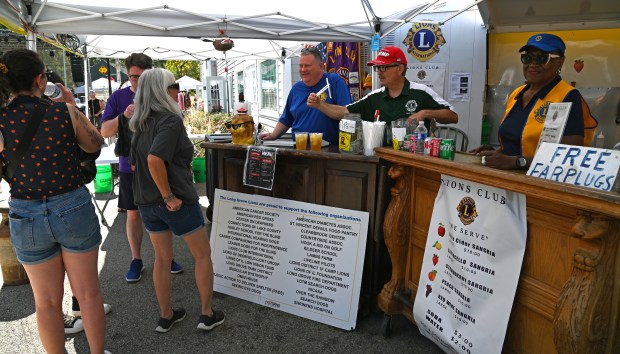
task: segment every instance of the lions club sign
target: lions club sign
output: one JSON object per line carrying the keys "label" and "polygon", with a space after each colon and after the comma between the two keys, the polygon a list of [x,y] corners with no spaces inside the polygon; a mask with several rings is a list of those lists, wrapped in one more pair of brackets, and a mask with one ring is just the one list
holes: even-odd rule
{"label": "lions club sign", "polygon": [[444,45],[446,41],[439,26],[431,23],[418,22],[413,24],[403,42],[407,47],[408,53],[419,61],[424,62],[434,57],[440,51],[440,46]]}

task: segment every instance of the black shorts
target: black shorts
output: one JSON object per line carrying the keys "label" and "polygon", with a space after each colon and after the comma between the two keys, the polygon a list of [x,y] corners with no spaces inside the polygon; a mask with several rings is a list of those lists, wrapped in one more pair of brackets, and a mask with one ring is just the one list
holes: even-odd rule
{"label": "black shorts", "polygon": [[138,207],[134,204],[133,187],[133,179],[134,175],[133,173],[119,172],[119,179],[120,177],[119,186],[119,192],[118,207],[122,209],[131,210],[138,210]]}

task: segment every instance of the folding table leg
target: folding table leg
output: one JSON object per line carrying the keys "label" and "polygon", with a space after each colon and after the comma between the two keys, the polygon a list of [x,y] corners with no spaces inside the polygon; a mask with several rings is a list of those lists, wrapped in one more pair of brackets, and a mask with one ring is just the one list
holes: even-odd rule
{"label": "folding table leg", "polygon": [[[95,205],[101,216],[102,223],[104,226],[108,226],[107,222],[104,215],[105,205],[103,209],[103,210],[100,208],[95,198],[95,194],[91,192],[91,196]],[[107,205],[107,202],[106,203]]]}

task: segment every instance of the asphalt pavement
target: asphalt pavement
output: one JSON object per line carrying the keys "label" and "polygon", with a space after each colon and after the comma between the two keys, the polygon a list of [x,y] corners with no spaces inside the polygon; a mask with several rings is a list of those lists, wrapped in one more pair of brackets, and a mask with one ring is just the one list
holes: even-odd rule
{"label": "asphalt pavement", "polygon": [[[200,304],[194,280],[193,261],[188,249],[182,240],[174,239],[175,260],[186,268],[184,273],[172,276],[172,305],[186,308],[188,314],[184,321],[179,323],[168,333],[157,333],[158,308],[152,281],[153,249],[146,233],[142,248],[142,256],[146,269],[140,282],[130,284],[125,281],[125,274],[130,262],[130,253],[125,231],[126,213],[117,213],[116,197],[114,194],[104,213],[109,226],[102,226],[103,239],[99,256],[100,278],[104,301],[112,305],[112,312],[107,316],[106,347],[113,353],[314,353],[441,353],[440,349],[421,335],[416,327],[403,316],[393,316],[391,336],[385,339],[382,331],[383,315],[377,308],[368,315],[358,317],[357,328],[350,332],[219,293],[214,293],[214,306],[226,313],[226,322],[209,333],[196,328],[200,311]],[[29,285],[6,286],[1,281],[0,296],[0,354],[44,353],[37,331],[33,294]],[[66,353],[89,353],[86,337],[83,332],[65,337]],[[70,310],[70,292],[68,282],[65,282],[64,310]],[[96,194],[97,204],[102,208],[107,194]],[[205,185],[195,184],[200,196],[205,196]],[[208,204],[207,197],[201,197],[201,203],[205,208]]]}

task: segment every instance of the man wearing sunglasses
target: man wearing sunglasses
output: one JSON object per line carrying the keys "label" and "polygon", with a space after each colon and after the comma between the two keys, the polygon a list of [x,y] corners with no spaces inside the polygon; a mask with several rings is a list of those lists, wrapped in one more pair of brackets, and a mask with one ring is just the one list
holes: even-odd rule
{"label": "man wearing sunglasses", "polygon": [[406,118],[410,121],[417,121],[424,120],[428,130],[432,118],[441,123],[458,123],[458,116],[451,105],[430,88],[422,84],[411,82],[405,77],[407,69],[407,60],[405,54],[400,48],[392,46],[386,46],[378,53],[377,58],[367,63],[378,75],[382,87],[372,92],[356,102],[344,107],[331,104],[321,100],[315,95],[310,95],[307,101],[308,106],[317,108],[328,116],[334,119],[340,119],[347,113],[360,113],[363,120],[370,121],[374,119],[375,110],[380,110],[380,120],[389,123],[397,119]]}
{"label": "man wearing sunglasses", "polygon": [[301,50],[299,61],[299,73],[302,81],[296,83],[290,90],[284,110],[273,132],[266,134],[261,134],[261,138],[265,140],[276,140],[291,127],[293,132],[312,132],[323,133],[323,140],[328,141],[330,145],[338,145],[339,125],[339,120],[330,118],[318,110],[310,108],[306,104],[309,95],[317,93],[326,86],[329,80],[329,89],[320,94],[320,98],[335,105],[345,105],[351,103],[350,93],[344,80],[337,74],[324,72],[324,62],[321,54],[316,47],[308,47]]}
{"label": "man wearing sunglasses", "polygon": [[[101,133],[103,137],[110,137],[118,133],[115,152],[119,157],[119,174],[120,178],[118,206],[120,210],[126,210],[127,214],[126,225],[126,231],[132,257],[132,261],[125,278],[127,282],[133,283],[139,281],[144,270],[141,254],[141,248],[143,237],[143,224],[137,207],[134,203],[133,194],[133,172],[128,158],[131,144],[131,133],[128,125],[134,111],[133,101],[138,87],[138,80],[144,71],[153,67],[152,59],[147,55],[140,53],[134,53],[125,59],[125,64],[131,86],[116,91],[110,96],[107,103],[101,119]],[[175,274],[183,272],[183,267],[172,260],[171,272]]]}
{"label": "man wearing sunglasses", "polygon": [[560,77],[560,72],[565,59],[565,44],[561,38],[551,34],[541,33],[530,37],[525,45],[519,49],[526,84],[519,87],[512,92],[506,104],[505,114],[498,131],[501,146],[497,151],[487,145],[479,147],[471,151],[483,156],[483,163],[490,167],[501,169],[519,169],[526,170],[532,162],[544,124],[548,108],[550,103],[571,102],[572,104],[561,142],[563,144],[583,146],[589,146],[593,139],[597,121],[590,113],[589,107],[579,92]]}

